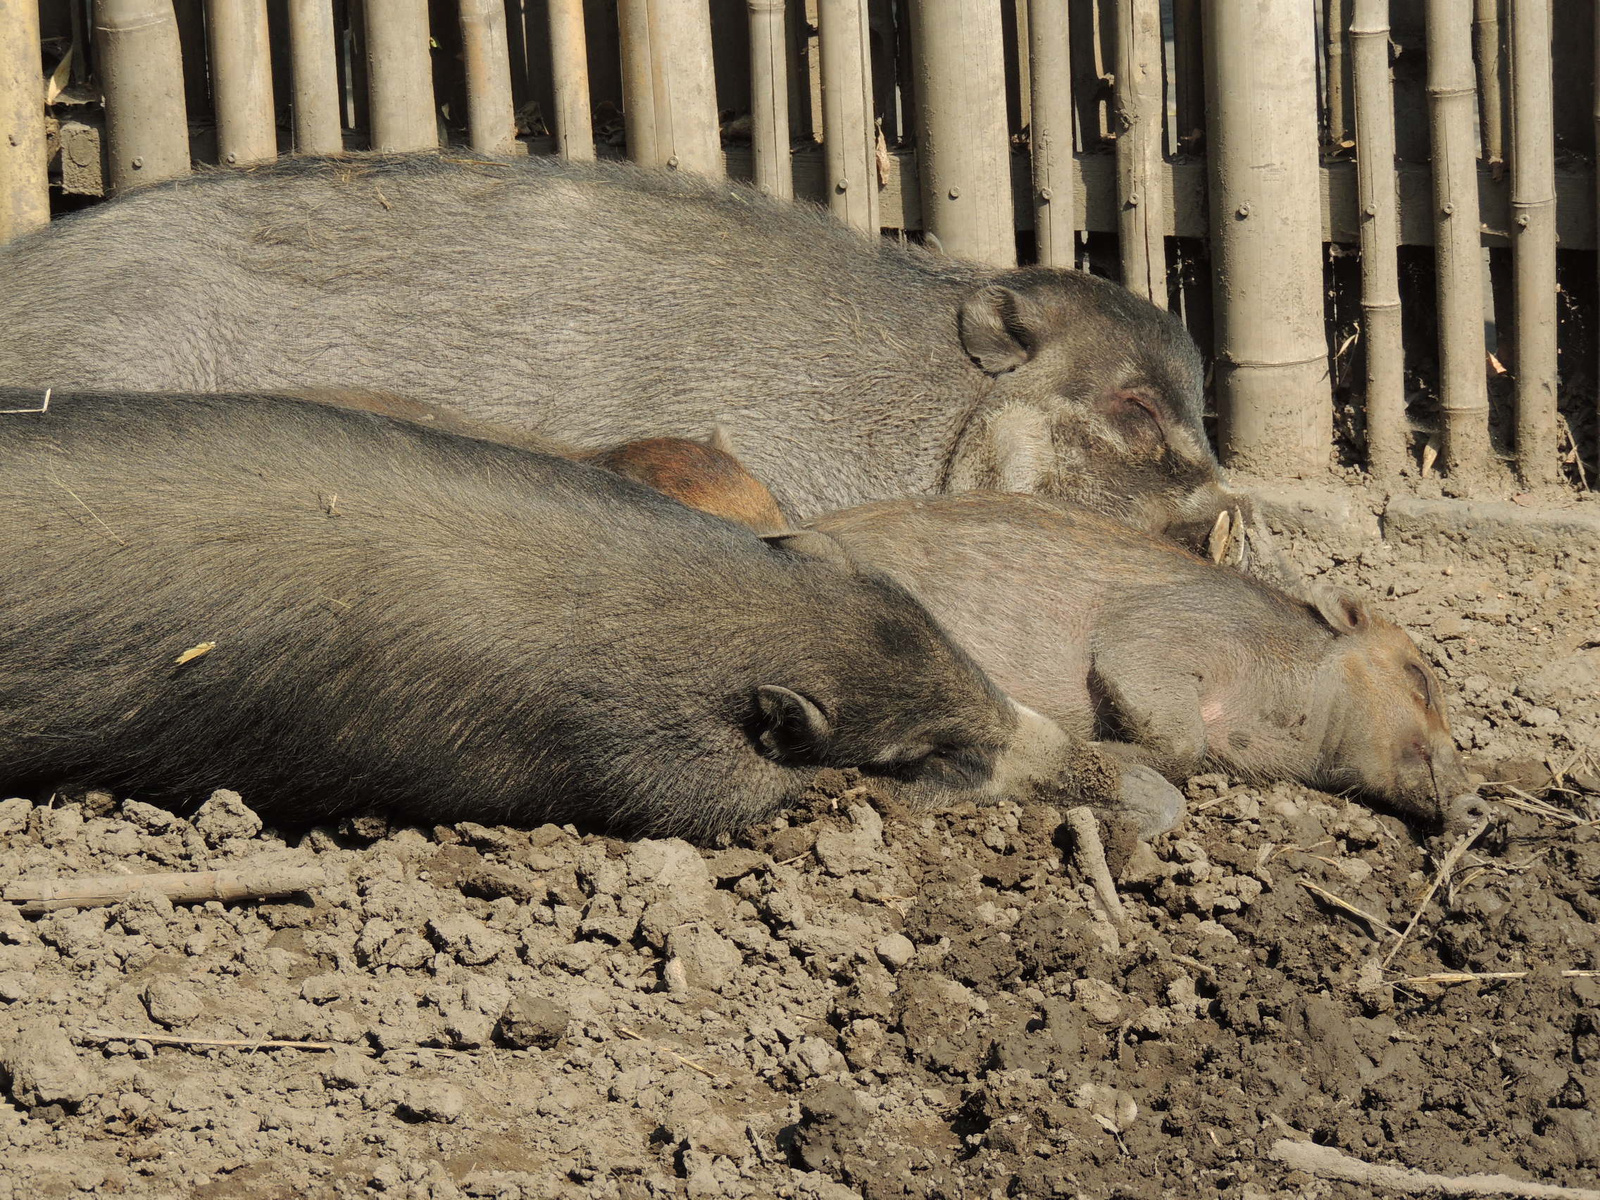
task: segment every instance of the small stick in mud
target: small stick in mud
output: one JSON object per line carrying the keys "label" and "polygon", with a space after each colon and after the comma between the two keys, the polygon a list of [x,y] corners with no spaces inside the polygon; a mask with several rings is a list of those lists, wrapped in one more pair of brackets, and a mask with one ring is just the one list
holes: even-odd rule
{"label": "small stick in mud", "polygon": [[1273,1143],[1270,1153],[1272,1157],[1290,1167],[1324,1179],[1345,1181],[1371,1188],[1382,1188],[1406,1193],[1460,1197],[1504,1197],[1558,1200],[1600,1200],[1600,1191],[1518,1180],[1503,1174],[1480,1174],[1453,1177],[1423,1172],[1407,1168],[1369,1163],[1344,1154],[1335,1148],[1286,1138]]}
{"label": "small stick in mud", "polygon": [[1470,846],[1489,827],[1490,819],[1486,817],[1481,819],[1461,837],[1446,855],[1437,873],[1431,882],[1411,920],[1382,961],[1382,966],[1386,968],[1391,964],[1406,940],[1414,930],[1438,889]]}
{"label": "small stick in mud", "polygon": [[[656,1049],[672,1058],[682,1065],[687,1067],[699,1073],[708,1078],[715,1079],[716,1075],[704,1066],[665,1047],[656,1045]],[[648,1041],[641,1034],[626,1026],[619,1025],[615,1028],[620,1035],[630,1040],[641,1041]]]}
{"label": "small stick in mud", "polygon": [[1086,806],[1079,806],[1065,813],[1065,821],[1073,833],[1073,858],[1077,866],[1090,879],[1101,906],[1114,927],[1120,931],[1126,929],[1126,915],[1107,866],[1094,812]]}
{"label": "small stick in mud", "polygon": [[[1532,972],[1526,970],[1497,972],[1469,972],[1453,971],[1406,977],[1387,981],[1395,986],[1432,984],[1443,985],[1482,981],[1513,981],[1527,978]],[[1600,978],[1600,970],[1567,969],[1559,973],[1562,978]]]}
{"label": "small stick in mud", "polygon": [[1305,879],[1300,879],[1300,885],[1319,899],[1356,917],[1368,925],[1370,929],[1383,931],[1391,936],[1400,937],[1400,932],[1382,920],[1357,906]]}
{"label": "small stick in mud", "polygon": [[83,1028],[78,1035],[80,1040],[99,1042],[116,1041],[143,1041],[153,1044],[204,1047],[230,1047],[256,1049],[293,1049],[317,1051],[332,1051],[340,1049],[354,1049],[372,1054],[371,1049],[355,1043],[336,1043],[305,1041],[261,1039],[210,1039],[98,1028]]}
{"label": "small stick in mud", "polygon": [[347,1049],[371,1056],[380,1057],[391,1054],[412,1054],[423,1053],[454,1057],[470,1057],[469,1052],[451,1049],[421,1046],[413,1047],[393,1047],[381,1051],[360,1042],[327,1042],[269,1039],[216,1039],[86,1027],[76,1034],[77,1040],[98,1043],[114,1041],[143,1042],[154,1044],[201,1048],[292,1049],[323,1052]]}
{"label": "small stick in mud", "polygon": [[246,866],[239,868],[199,872],[166,872],[138,875],[98,876],[61,879],[14,881],[0,890],[0,900],[20,905],[23,914],[33,916],[64,908],[87,908],[117,904],[142,891],[154,891],[177,903],[201,903],[213,900],[224,902],[262,898],[312,890],[325,881],[322,868],[272,865]]}

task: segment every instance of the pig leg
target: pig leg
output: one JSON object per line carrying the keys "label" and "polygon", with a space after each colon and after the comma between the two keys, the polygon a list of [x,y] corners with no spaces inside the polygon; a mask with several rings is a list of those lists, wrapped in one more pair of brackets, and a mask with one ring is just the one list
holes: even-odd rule
{"label": "pig leg", "polygon": [[1176,782],[1199,772],[1207,754],[1207,737],[1200,706],[1200,680],[1192,674],[1176,673],[1162,664],[1140,661],[1149,649],[1127,646],[1095,651],[1091,668],[1090,686],[1107,714],[1123,731],[1123,740],[1096,743],[1125,761],[1150,767]]}

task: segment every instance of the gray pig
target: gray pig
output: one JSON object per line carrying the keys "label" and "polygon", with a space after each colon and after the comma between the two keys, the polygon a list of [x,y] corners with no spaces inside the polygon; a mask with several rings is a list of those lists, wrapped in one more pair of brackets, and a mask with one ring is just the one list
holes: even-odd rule
{"label": "gray pig", "polygon": [[[0,741],[0,787],[91,783],[177,801],[234,786],[265,812],[306,820],[384,804],[422,820],[579,821],[624,831],[707,836],[761,819],[800,796],[823,767],[861,767],[910,804],[949,803],[1064,789],[1116,804],[1120,776],[1042,717],[1009,701],[898,585],[848,563],[830,538],[808,533],[773,544],[602,469],[367,413],[274,397],[0,393]],[[1159,825],[1176,817],[1182,798],[1153,772],[1122,771],[1123,792]],[[1089,780],[1068,771],[1087,757],[1099,765]]]}
{"label": "gray pig", "polygon": [[1350,595],[1325,589],[1306,602],[1071,505],[1021,495],[975,494],[875,504],[827,516],[815,522],[860,562],[884,570],[907,587],[1010,694],[1082,737],[1097,737],[1127,760],[1151,765],[1176,781],[1208,767],[1253,780],[1288,778],[1329,790],[1360,789],[1413,816],[1436,821],[1468,783],[1449,728],[1442,686],[1407,635]]}
{"label": "gray pig", "polygon": [[458,151],[440,155],[296,158],[166,182],[65,219],[0,251],[0,384],[189,391],[291,391],[307,387],[388,391],[581,446],[726,426],[782,506],[802,517],[874,499],[985,487],[1068,496],[1150,532],[1174,534],[1197,546],[1220,512],[1245,504],[1224,492],[1202,425],[1203,363],[1182,323],[1122,288],[1084,273],[1036,268],[999,272],[850,232],[814,205],[777,202],[743,185],[617,163],[576,164],[553,158],[483,159]]}

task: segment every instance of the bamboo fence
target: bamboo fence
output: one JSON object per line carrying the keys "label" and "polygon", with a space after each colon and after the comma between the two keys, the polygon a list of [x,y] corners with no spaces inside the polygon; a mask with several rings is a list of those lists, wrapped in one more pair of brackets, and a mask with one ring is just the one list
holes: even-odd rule
{"label": "bamboo fence", "polygon": [[575,161],[624,154],[646,165],[747,179],[772,196],[822,203],[867,237],[886,232],[1001,269],[1020,263],[1099,271],[1187,320],[1214,364],[1218,446],[1226,463],[1270,476],[1315,476],[1338,456],[1382,480],[1441,471],[1459,495],[1600,476],[1600,310],[1597,293],[1600,26],[1589,0],[1298,0],[1213,5],[1202,0],[0,0],[0,240],[25,234],[59,211],[211,164],[241,166],[287,152],[414,151],[455,144],[492,154],[557,153]]}

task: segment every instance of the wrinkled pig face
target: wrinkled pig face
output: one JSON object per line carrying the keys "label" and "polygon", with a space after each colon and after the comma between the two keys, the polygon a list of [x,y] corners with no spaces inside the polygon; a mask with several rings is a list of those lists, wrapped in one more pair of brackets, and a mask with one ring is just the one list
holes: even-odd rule
{"label": "wrinkled pig face", "polygon": [[990,490],[1049,494],[1071,499],[1156,535],[1179,529],[1205,531],[1231,501],[1218,482],[1218,467],[1203,430],[1203,364],[1190,336],[1177,320],[1121,288],[1082,273],[1032,269],[1009,274],[965,297],[958,317],[963,349],[993,381],[961,437],[947,479],[947,491]]}
{"label": "wrinkled pig face", "polygon": [[1467,780],[1448,721],[1442,685],[1407,634],[1394,624],[1369,612],[1361,601],[1347,594],[1329,592],[1315,597],[1318,609],[1338,637],[1333,665],[1340,694],[1335,698],[1329,738],[1323,749],[1326,787],[1357,787],[1387,801],[1403,813],[1433,821],[1440,819],[1450,798],[1467,789]]}

